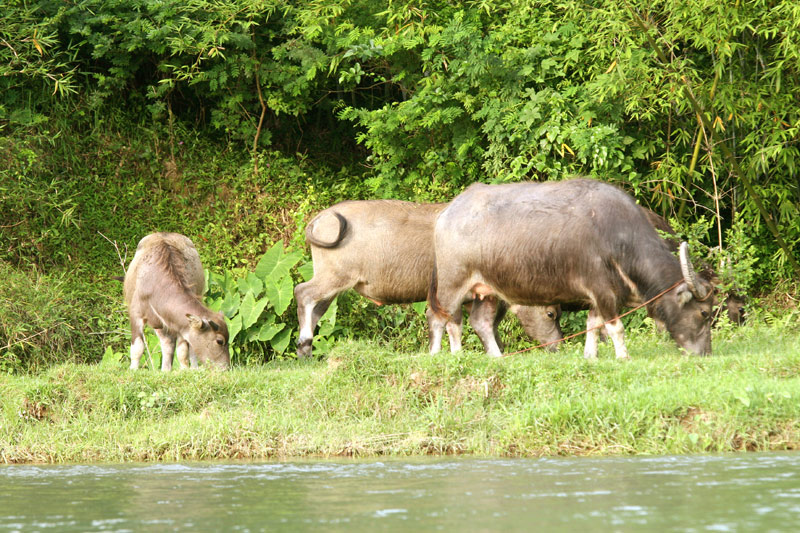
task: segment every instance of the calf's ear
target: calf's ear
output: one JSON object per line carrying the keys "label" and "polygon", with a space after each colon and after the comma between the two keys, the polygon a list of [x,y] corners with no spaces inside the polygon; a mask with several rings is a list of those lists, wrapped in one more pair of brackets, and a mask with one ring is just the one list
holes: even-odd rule
{"label": "calf's ear", "polygon": [[203,320],[199,317],[195,315],[190,314],[186,314],[186,318],[188,319],[191,326],[196,329],[200,330],[205,329],[206,325]]}

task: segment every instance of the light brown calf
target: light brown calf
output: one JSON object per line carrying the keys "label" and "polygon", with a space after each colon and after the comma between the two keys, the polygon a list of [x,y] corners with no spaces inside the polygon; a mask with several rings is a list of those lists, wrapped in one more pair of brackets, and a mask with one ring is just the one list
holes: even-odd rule
{"label": "light brown calf", "polygon": [[209,362],[226,369],[231,365],[228,344],[228,330],[222,314],[211,311],[202,304],[201,297],[204,287],[203,268],[198,254],[191,240],[177,233],[153,233],[141,239],[124,279],[124,295],[128,307],[132,336],[130,353],[131,359],[131,369],[137,369],[145,347],[144,328],[147,324],[154,329],[160,340],[162,352],[162,370],[167,371],[172,368],[173,354],[176,350],[181,367],[197,366],[197,360]]}

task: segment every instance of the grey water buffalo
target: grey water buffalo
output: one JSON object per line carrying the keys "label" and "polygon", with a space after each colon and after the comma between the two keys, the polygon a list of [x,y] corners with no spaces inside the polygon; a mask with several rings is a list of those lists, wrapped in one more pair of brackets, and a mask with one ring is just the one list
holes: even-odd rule
{"label": "grey water buffalo", "polygon": [[198,253],[190,239],[178,233],[153,233],[141,239],[124,279],[124,294],[128,309],[132,336],[130,352],[131,369],[137,369],[145,347],[144,328],[146,324],[154,329],[160,341],[162,353],[162,370],[166,371],[172,369],[173,355],[176,350],[181,367],[197,366],[197,359],[227,369],[230,365],[227,325],[222,314],[208,310],[201,301],[204,284],[203,268]]}
{"label": "grey water buffalo", "polygon": [[[320,318],[337,295],[351,288],[379,305],[425,301],[433,265],[433,228],[436,218],[446,204],[424,204],[393,200],[344,201],[322,211],[308,223],[306,230],[306,239],[311,248],[314,271],[313,279],[296,286],[294,291],[298,309],[299,335],[297,352],[300,357],[310,355],[315,328]],[[520,319],[527,332],[543,342],[557,341],[562,338],[555,306],[525,310]],[[461,320],[446,325],[452,346],[461,347]],[[503,303],[487,301],[483,308],[492,305],[500,311],[491,315],[491,327],[495,330],[505,308]]]}
{"label": "grey water buffalo", "polygon": [[[663,292],[662,296],[647,306],[651,316],[662,321],[679,346],[695,354],[711,354],[710,322],[715,293],[710,283],[696,276],[683,245],[681,261],[673,255],[630,195],[611,185],[590,179],[575,179],[560,182],[522,183],[499,185],[474,184],[453,200],[438,217],[434,231],[435,263],[429,291],[429,317],[432,353],[440,351],[444,323],[460,318],[460,303],[466,294],[496,296],[509,303],[522,305],[577,304],[589,306],[588,329],[606,323],[618,358],[628,358],[621,319],[616,318],[621,308],[637,301],[646,301]],[[491,356],[503,355],[486,318],[473,326]],[[593,328],[587,335],[584,356],[596,358],[599,332]],[[479,308],[484,302],[476,298],[475,303]]]}

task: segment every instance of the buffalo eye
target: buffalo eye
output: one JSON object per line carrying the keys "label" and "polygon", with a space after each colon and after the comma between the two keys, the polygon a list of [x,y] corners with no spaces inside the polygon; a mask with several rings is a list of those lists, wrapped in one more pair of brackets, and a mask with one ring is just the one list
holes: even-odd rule
{"label": "buffalo eye", "polygon": [[550,311],[548,312],[547,313],[547,317],[553,319],[554,317],[554,313]]}
{"label": "buffalo eye", "polygon": [[709,317],[709,313],[706,311],[701,311],[701,314],[704,319],[707,319]]}
{"label": "buffalo eye", "polygon": [[226,342],[222,339],[216,339],[216,343],[221,346],[223,346],[225,343]]}

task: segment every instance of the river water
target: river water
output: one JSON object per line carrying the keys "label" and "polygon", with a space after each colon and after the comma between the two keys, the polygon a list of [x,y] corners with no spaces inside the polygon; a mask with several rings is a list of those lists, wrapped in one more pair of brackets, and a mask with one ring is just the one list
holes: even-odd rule
{"label": "river water", "polygon": [[757,532],[800,531],[800,455],[789,453],[706,456],[511,459],[446,458],[409,460],[334,461],[36,466],[0,466],[0,532],[11,531],[415,531],[622,531]]}

